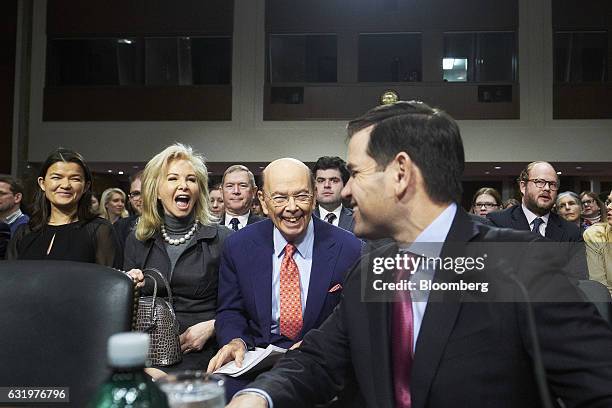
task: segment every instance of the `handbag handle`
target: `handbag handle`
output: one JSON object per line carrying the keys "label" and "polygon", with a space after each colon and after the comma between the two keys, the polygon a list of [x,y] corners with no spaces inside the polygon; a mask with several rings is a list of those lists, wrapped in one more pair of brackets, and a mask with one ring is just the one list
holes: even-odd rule
{"label": "handbag handle", "polygon": [[173,298],[171,289],[169,284],[165,277],[162,275],[160,271],[155,268],[147,268],[142,270],[146,278],[147,276],[154,280],[154,289],[153,298],[155,301],[157,290],[157,281],[156,277],[160,278],[166,288],[166,292],[168,296],[168,301],[171,306],[173,306]]}

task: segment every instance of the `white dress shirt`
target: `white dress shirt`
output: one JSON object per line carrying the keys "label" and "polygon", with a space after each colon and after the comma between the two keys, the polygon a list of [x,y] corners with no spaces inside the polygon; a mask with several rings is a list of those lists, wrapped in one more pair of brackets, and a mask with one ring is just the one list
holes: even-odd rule
{"label": "white dress shirt", "polygon": [[237,218],[239,222],[238,226],[238,230],[239,230],[246,226],[248,222],[248,219],[250,215],[250,211],[245,214],[237,216],[230,215],[230,214],[226,212],[225,215],[225,220],[224,225],[229,228],[230,228],[231,230],[232,226],[230,222],[233,218]]}
{"label": "white dress shirt", "polygon": [[524,213],[526,217],[528,222],[529,228],[531,231],[533,228],[534,221],[536,218],[540,218],[544,221],[539,227],[539,231],[540,235],[544,237],[546,229],[549,219],[550,213],[540,216],[536,214],[531,211],[523,204],[521,204]]}
{"label": "white dress shirt", "polygon": [[[339,221],[342,208],[342,203],[341,205],[332,211],[331,211],[335,216],[335,218],[332,223],[335,226],[339,226]],[[327,223],[326,216],[331,212],[326,210],[326,209],[319,205],[319,207],[320,219],[326,221]]]}

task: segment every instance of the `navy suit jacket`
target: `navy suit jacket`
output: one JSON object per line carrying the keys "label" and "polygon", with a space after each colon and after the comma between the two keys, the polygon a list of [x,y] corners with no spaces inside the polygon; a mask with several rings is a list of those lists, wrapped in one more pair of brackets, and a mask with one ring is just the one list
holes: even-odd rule
{"label": "navy suit jacket", "polygon": [[[342,206],[338,226],[343,229],[348,231],[353,232],[354,222],[353,212],[352,209]],[[318,204],[313,213],[314,217],[321,218]]]}
{"label": "navy suit jacket", "polygon": [[[249,347],[266,347],[271,344],[287,348],[295,342],[281,335],[271,333],[272,316],[272,257],[274,252],[272,220],[267,219],[244,228],[227,238],[222,255],[219,273],[219,287],[218,306],[215,327],[218,341],[221,347],[235,338],[242,338]],[[341,298],[342,290],[329,291],[338,284],[343,285],[345,274],[360,257],[361,249],[361,241],[352,234],[313,217],[314,227],[313,260],[305,310],[303,314],[303,328],[298,341],[311,329],[318,327],[331,313]]]}
{"label": "navy suit jacket", "polygon": [[[551,212],[549,215],[549,220],[546,226],[545,237],[556,242],[583,242],[579,227],[562,219],[559,215]],[[493,212],[488,214],[487,218],[492,222],[494,226],[505,228],[510,228],[520,230],[531,231],[521,205],[517,205],[502,211]]]}
{"label": "navy suit jacket", "polygon": [[[255,214],[251,211],[247,220],[247,225],[249,225],[266,219],[266,217],[262,217]],[[225,218],[225,212],[221,215],[219,224],[224,226]],[[231,225],[227,225],[227,227],[231,229]]]}
{"label": "navy suit jacket", "polygon": [[[582,234],[579,227],[562,219],[559,215],[551,212],[548,221],[545,232],[545,237],[552,241],[563,243],[559,250],[567,253],[567,261],[565,269],[569,276],[578,279],[588,279],[588,269],[586,261],[586,254],[583,242]],[[493,226],[518,230],[531,231],[528,222],[521,205],[517,205],[502,211],[493,212],[488,214],[487,218],[492,222]]]}

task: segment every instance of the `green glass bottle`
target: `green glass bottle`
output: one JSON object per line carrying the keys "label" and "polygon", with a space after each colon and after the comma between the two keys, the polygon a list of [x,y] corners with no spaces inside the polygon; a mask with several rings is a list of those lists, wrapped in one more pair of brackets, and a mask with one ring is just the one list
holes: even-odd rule
{"label": "green glass bottle", "polygon": [[101,385],[89,406],[91,408],[168,408],[167,397],[144,371],[149,342],[149,334],[139,333],[120,333],[110,337],[108,343],[108,361],[113,371],[107,381]]}

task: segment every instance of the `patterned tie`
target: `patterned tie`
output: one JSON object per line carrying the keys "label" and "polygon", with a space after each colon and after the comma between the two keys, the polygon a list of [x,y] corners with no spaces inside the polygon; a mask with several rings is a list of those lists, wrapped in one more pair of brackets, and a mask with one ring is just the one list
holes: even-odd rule
{"label": "patterned tie", "polygon": [[[414,325],[412,311],[412,302],[409,289],[405,291],[396,291],[392,308],[391,346],[394,390],[395,404],[395,408],[411,408],[411,401],[410,382],[413,353],[412,349]],[[409,270],[398,270],[397,281],[410,277]]]}
{"label": "patterned tie", "polygon": [[303,325],[300,286],[300,277],[298,268],[293,256],[296,249],[293,244],[289,243],[285,246],[284,258],[281,263],[280,272],[280,330],[281,334],[295,341],[300,333]]}
{"label": "patterned tie", "polygon": [[533,223],[532,232],[534,232],[540,235],[540,225],[544,223],[543,219],[538,217],[539,218],[534,219]]}
{"label": "patterned tie", "polygon": [[336,219],[336,215],[333,213],[328,213],[325,218],[325,219],[328,223],[333,224],[334,220]]}
{"label": "patterned tie", "polygon": [[234,231],[238,231],[239,230],[238,226],[239,224],[239,220],[236,218],[232,218],[229,223]]}

